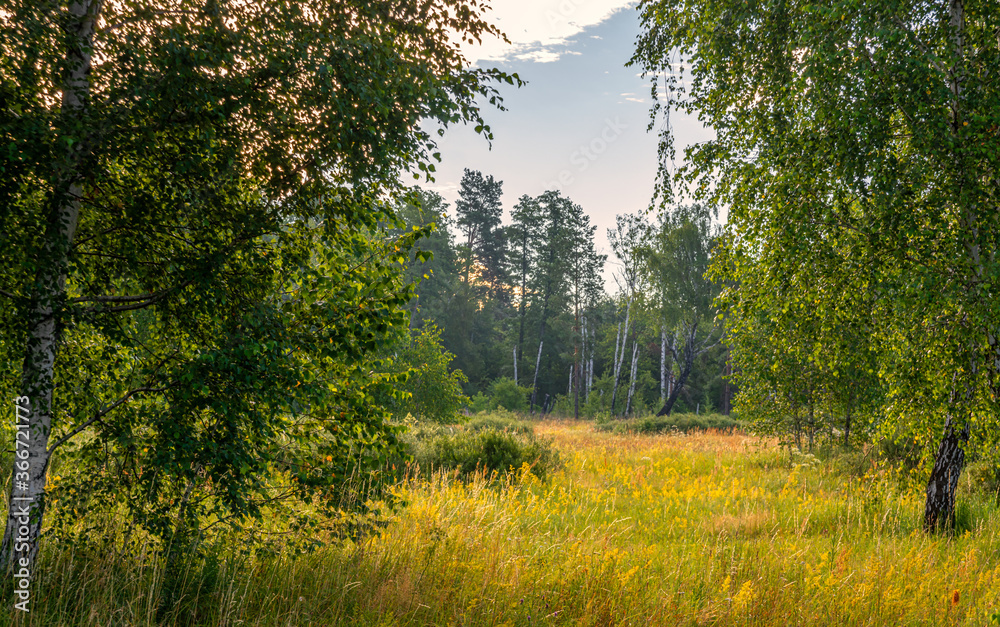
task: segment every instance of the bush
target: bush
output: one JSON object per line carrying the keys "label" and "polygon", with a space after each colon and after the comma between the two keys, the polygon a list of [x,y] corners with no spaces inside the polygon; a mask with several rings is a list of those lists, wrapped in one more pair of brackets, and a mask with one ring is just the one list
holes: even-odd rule
{"label": "bush", "polygon": [[990,461],[984,460],[980,460],[969,465],[967,470],[969,483],[973,490],[982,493],[984,493],[995,499],[998,504],[1000,504],[1000,468]]}
{"label": "bush", "polygon": [[386,384],[376,397],[376,403],[388,408],[396,420],[401,420],[410,413],[419,420],[447,423],[455,421],[462,407],[468,404],[469,400],[463,393],[461,384],[468,379],[460,370],[450,370],[450,364],[455,356],[443,348],[440,338],[440,330],[431,323],[422,328],[412,330],[406,340],[396,347],[397,354],[393,366],[397,374],[406,374],[405,380],[391,388]]}
{"label": "bush", "polygon": [[411,446],[411,449],[417,442],[431,439],[440,435],[453,435],[456,431],[456,426],[437,423],[417,422],[410,417],[402,422],[406,429],[401,438]]}
{"label": "bush", "polygon": [[920,466],[923,462],[924,450],[916,439],[912,437],[887,437],[879,441],[879,450],[881,457],[892,463],[908,470],[912,470]]}
{"label": "bush", "polygon": [[503,409],[516,412],[526,412],[528,409],[528,396],[530,392],[530,388],[524,386],[520,386],[512,379],[503,377],[496,380],[490,384],[489,391],[491,399],[491,409]]}
{"label": "bush", "polygon": [[480,391],[471,397],[468,407],[468,411],[474,414],[489,411],[491,407],[491,399]]}
{"label": "bush", "polygon": [[669,416],[658,417],[654,416],[618,421],[601,422],[595,423],[594,428],[599,431],[611,432],[619,434],[631,433],[640,434],[651,434],[677,432],[687,433],[693,431],[713,429],[722,430],[745,430],[744,423],[728,416],[717,414],[685,414],[675,413]]}
{"label": "bush", "polygon": [[457,470],[460,476],[467,478],[479,470],[501,474],[518,469],[525,464],[529,465],[533,474],[543,480],[560,466],[559,454],[549,440],[535,438],[530,424],[501,415],[478,416],[463,427],[429,426],[412,426],[403,437],[423,475],[428,476],[435,470]]}
{"label": "bush", "polygon": [[475,432],[487,430],[504,431],[524,435],[533,435],[533,428],[529,423],[518,419],[514,413],[500,411],[487,414],[478,415],[469,420],[465,425],[466,432]]}

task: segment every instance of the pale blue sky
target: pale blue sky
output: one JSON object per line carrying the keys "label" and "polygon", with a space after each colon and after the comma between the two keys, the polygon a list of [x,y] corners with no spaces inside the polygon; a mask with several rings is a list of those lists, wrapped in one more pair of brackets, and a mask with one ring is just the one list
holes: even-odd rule
{"label": "pale blue sky", "polygon": [[[505,222],[521,194],[535,196],[549,189],[558,189],[584,208],[597,228],[597,246],[610,257],[605,274],[609,289],[613,289],[611,256],[605,233],[618,213],[634,213],[649,207],[658,164],[656,132],[646,132],[651,101],[649,80],[640,78],[638,68],[625,68],[639,31],[639,16],[633,4],[617,0],[494,0],[491,19],[506,32],[512,43],[488,42],[482,47],[466,50],[470,60],[483,67],[493,66],[517,74],[529,83],[520,89],[503,89],[507,112],[484,111],[494,133],[493,149],[469,127],[450,128],[439,144],[442,157],[434,183],[422,185],[438,192],[454,205],[463,168],[479,170],[503,181]],[[671,120],[680,147],[711,137],[698,121],[673,114]]]}

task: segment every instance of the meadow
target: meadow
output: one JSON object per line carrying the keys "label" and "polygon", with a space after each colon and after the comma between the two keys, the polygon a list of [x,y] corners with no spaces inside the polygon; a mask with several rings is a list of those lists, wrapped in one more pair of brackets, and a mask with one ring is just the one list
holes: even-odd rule
{"label": "meadow", "polygon": [[[526,467],[492,481],[481,474],[468,481],[440,471],[429,479],[416,476],[394,487],[404,504],[380,530],[354,542],[334,544],[295,559],[279,556],[252,560],[222,556],[210,580],[191,588],[184,611],[169,617],[172,624],[254,625],[1000,625],[1000,512],[994,496],[976,490],[967,472],[960,490],[959,531],[952,536],[929,536],[920,529],[923,499],[919,478],[862,452],[827,456],[792,454],[772,441],[733,431],[654,435],[626,435],[597,431],[589,421],[534,422],[536,433],[553,441],[563,465],[542,482]],[[157,561],[96,559],[62,548],[49,552],[32,614],[0,619],[0,623],[23,625],[154,625]]]}

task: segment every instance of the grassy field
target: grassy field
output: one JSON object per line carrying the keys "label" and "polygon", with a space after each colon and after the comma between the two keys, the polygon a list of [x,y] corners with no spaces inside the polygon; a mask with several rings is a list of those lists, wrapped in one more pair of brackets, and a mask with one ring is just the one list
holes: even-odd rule
{"label": "grassy field", "polygon": [[[500,482],[463,482],[439,475],[433,481],[413,480],[396,488],[406,504],[382,531],[356,544],[327,548],[295,560],[269,559],[252,563],[224,560],[196,603],[197,615],[174,616],[171,622],[228,625],[1000,625],[1000,537],[1000,511],[993,500],[962,485],[961,531],[953,537],[927,537],[920,528],[923,499],[919,484],[857,454],[823,461],[811,456],[794,456],[770,442],[739,434],[623,435],[595,431],[589,422],[537,422],[536,433],[553,439],[565,465],[544,484],[524,470]],[[18,625],[94,624],[154,625],[156,568],[107,571],[66,550],[48,557],[47,574],[34,600],[36,611],[13,620]]]}

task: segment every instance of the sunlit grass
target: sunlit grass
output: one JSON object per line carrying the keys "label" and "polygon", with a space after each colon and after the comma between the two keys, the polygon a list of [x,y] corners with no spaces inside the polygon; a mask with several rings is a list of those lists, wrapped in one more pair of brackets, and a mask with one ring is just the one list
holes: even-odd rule
{"label": "sunlit grass", "polygon": [[[330,546],[302,558],[223,562],[213,588],[204,592],[198,617],[175,617],[174,621],[218,625],[533,625],[537,624],[598,625],[988,625],[1000,608],[1000,513],[992,500],[962,487],[967,529],[953,537],[927,536],[920,528],[923,499],[919,484],[861,456],[821,458],[791,455],[771,442],[739,434],[624,436],[594,432],[588,423],[563,422],[537,423],[538,434],[553,438],[566,466],[542,484],[525,469],[492,485],[480,477],[469,483],[438,474],[432,481],[414,479],[395,488],[406,504],[384,529],[354,544]],[[21,621],[17,624],[153,624],[149,598],[158,573],[150,565],[148,573],[118,573],[87,583],[63,578],[69,592],[88,584],[89,609],[48,594],[40,603],[62,603],[65,613]],[[54,562],[69,559],[66,551],[49,557]]]}

